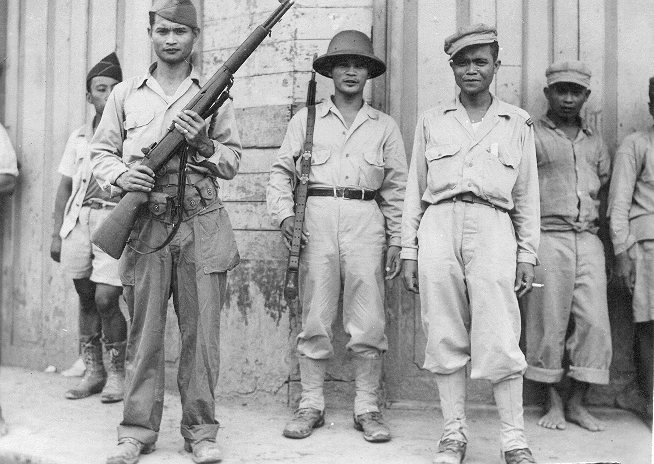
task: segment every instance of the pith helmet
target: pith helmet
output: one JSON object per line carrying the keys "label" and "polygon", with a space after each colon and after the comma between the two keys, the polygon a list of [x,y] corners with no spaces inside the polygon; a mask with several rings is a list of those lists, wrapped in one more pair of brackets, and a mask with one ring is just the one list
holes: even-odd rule
{"label": "pith helmet", "polygon": [[313,66],[314,70],[323,76],[330,77],[333,66],[336,61],[344,57],[355,56],[365,59],[369,72],[369,78],[374,78],[383,74],[386,70],[386,66],[384,62],[374,55],[372,43],[369,37],[360,31],[352,30],[346,30],[338,33],[332,38],[327,49],[327,53],[319,57],[314,61]]}

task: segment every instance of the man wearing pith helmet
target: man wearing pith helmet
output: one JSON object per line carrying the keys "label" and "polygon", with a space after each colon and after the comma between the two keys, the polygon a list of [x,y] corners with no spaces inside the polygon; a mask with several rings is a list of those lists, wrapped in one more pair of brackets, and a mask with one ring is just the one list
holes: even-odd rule
{"label": "man wearing pith helmet", "polygon": [[[384,62],[373,54],[371,39],[361,32],[350,30],[336,34],[330,42],[327,53],[315,60],[313,67],[319,73],[334,80],[334,95],[316,106],[313,144],[304,230],[304,246],[300,255],[299,285],[302,314],[302,329],[297,338],[302,392],[299,406],[282,433],[288,438],[305,438],[324,423],[323,383],[329,359],[333,357],[332,326],[339,309],[339,296],[342,290],[344,330],[351,337],[346,347],[352,354],[355,371],[354,427],[370,442],[390,441],[390,432],[383,420],[377,394],[381,379],[382,357],[388,346],[385,334],[384,280],[398,276],[401,214],[407,171],[405,153],[399,129],[392,118],[368,105],[362,97],[367,79],[382,75],[386,68]],[[304,108],[292,118],[276,161],[273,165],[267,191],[268,209],[281,230],[287,246],[291,241],[295,216],[293,192],[300,175],[300,159],[307,130],[308,109]]]}
{"label": "man wearing pith helmet", "polygon": [[539,238],[539,201],[533,128],[527,112],[499,100],[488,90],[500,65],[496,29],[482,24],[462,28],[445,40],[445,48],[460,93],[452,103],[426,111],[418,120],[403,212],[402,245],[403,275],[407,289],[420,295],[423,326],[427,337],[424,368],[435,374],[444,422],[444,430],[433,462],[437,464],[460,463],[464,458],[469,437],[465,414],[466,366],[471,363],[470,378],[490,380],[501,421],[501,452],[507,464],[535,463],[524,435],[522,399],[523,374],[527,366],[519,345],[521,323],[517,299],[531,290]]}
{"label": "man wearing pith helmet", "polygon": [[[92,161],[94,173],[102,187],[114,193],[137,191],[149,194],[147,208],[142,208],[120,262],[120,275],[131,321],[127,350],[127,365],[123,417],[118,430],[118,446],[106,464],[135,464],[142,454],[152,452],[158,437],[164,402],[165,330],[168,301],[172,294],[180,329],[181,346],[178,379],[182,408],[180,429],[185,449],[196,463],[216,463],[222,458],[216,439],[219,425],[215,417],[215,390],[219,372],[219,336],[221,307],[225,297],[227,271],[238,265],[239,258],[230,221],[219,197],[216,178],[231,180],[238,171],[241,149],[233,108],[229,100],[206,120],[193,111],[183,110],[200,89],[203,81],[191,64],[191,53],[200,33],[195,6],[190,0],[156,0],[151,11],[148,32],[157,59],[146,74],[126,80],[114,88],[92,143]],[[175,129],[183,135],[188,146],[184,196],[178,199],[180,154],[176,155],[156,174],[141,162],[144,156],[142,149],[161,139],[174,122]]]}

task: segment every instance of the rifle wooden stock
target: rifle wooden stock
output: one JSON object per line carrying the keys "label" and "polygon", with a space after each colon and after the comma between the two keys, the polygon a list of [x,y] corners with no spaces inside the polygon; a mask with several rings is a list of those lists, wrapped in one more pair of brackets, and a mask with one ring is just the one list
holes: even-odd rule
{"label": "rifle wooden stock", "polygon": [[[293,4],[295,0],[284,0],[281,4],[264,23],[257,27],[182,110],[193,110],[205,119],[219,108],[215,104],[225,90],[231,86],[233,75],[260,44],[271,31],[272,27],[277,23]],[[115,259],[120,258],[136,220],[140,207],[148,201],[148,194],[141,192],[128,192],[92,236],[92,242]],[[141,163],[156,172],[175,156],[185,142],[184,136],[175,129],[172,123],[166,134],[153,146],[149,150]]]}

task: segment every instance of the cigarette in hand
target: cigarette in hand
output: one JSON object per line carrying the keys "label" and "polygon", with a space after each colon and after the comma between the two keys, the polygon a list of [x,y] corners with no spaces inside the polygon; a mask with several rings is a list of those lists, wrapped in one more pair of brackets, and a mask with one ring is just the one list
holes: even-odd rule
{"label": "cigarette in hand", "polygon": [[532,283],[532,287],[537,288],[543,288],[544,286],[544,284],[540,283]]}

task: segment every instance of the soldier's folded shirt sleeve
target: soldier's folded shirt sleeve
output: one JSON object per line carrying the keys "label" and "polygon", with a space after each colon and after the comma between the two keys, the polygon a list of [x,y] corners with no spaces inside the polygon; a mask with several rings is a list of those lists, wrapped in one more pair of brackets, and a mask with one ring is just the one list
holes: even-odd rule
{"label": "soldier's folded shirt sleeve", "polygon": [[403,201],[405,194],[407,178],[407,172],[406,153],[401,135],[396,123],[391,120],[390,128],[390,134],[386,139],[383,147],[384,155],[384,169],[385,173],[383,182],[379,192],[380,203],[380,208],[386,220],[386,227],[389,246],[401,246],[401,235],[402,213]]}
{"label": "soldier's folded shirt sleeve", "polygon": [[424,212],[422,197],[426,188],[427,166],[425,155],[426,140],[428,136],[428,131],[426,125],[426,120],[423,114],[419,120],[416,128],[411,161],[409,169],[406,191],[403,208],[401,245],[402,243],[401,258],[404,259],[417,260],[418,256],[418,244],[417,233],[420,222]]}
{"label": "soldier's folded shirt sleeve", "polygon": [[512,192],[514,207],[510,214],[514,226],[517,244],[517,262],[529,263],[534,265],[538,265],[537,251],[539,246],[540,232],[540,204],[539,189],[533,125],[525,123],[520,132],[520,141],[522,149],[522,155],[517,179]]}
{"label": "soldier's folded shirt sleeve", "polygon": [[271,167],[270,178],[267,186],[266,195],[268,211],[276,225],[280,226],[284,219],[294,215],[294,199],[293,194],[296,183],[295,159],[299,156],[303,147],[307,113],[306,109],[301,109],[291,120],[276,159]]}
{"label": "soldier's folded shirt sleeve", "polygon": [[120,84],[114,88],[107,101],[102,117],[94,134],[90,148],[91,165],[93,173],[101,188],[110,192],[113,197],[123,192],[115,183],[116,179],[128,169],[122,160],[122,149],[125,132],[123,122],[123,107],[122,88]]}
{"label": "soldier's folded shirt sleeve", "polygon": [[17,159],[16,154],[8,134],[3,126],[0,124],[0,174],[10,175],[16,177],[18,176]]}
{"label": "soldier's folded shirt sleeve", "polygon": [[609,193],[608,209],[610,232],[615,254],[617,255],[626,251],[635,243],[635,237],[630,233],[629,220],[629,215],[638,174],[642,165],[644,154],[639,153],[636,144],[636,139],[634,135],[627,136],[616,153]]}
{"label": "soldier's folded shirt sleeve", "polygon": [[209,159],[196,154],[196,160],[197,164],[208,167],[217,177],[228,180],[234,178],[238,172],[242,153],[242,147],[235,116],[235,112],[231,100],[227,100],[219,110],[210,118],[208,134],[214,145],[214,153]]}

